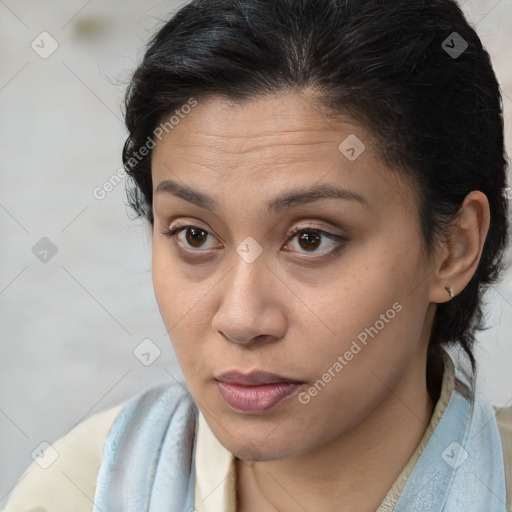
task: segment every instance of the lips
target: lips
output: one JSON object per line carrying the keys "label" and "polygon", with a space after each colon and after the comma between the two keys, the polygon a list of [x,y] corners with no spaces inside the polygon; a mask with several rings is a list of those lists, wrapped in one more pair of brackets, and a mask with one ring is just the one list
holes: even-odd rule
{"label": "lips", "polygon": [[217,381],[244,386],[255,386],[268,384],[285,383],[291,383],[302,384],[303,382],[290,378],[267,372],[257,371],[246,374],[236,371],[231,371],[222,374],[216,378]]}
{"label": "lips", "polygon": [[216,378],[221,396],[229,407],[237,412],[252,414],[260,414],[276,407],[287,398],[289,398],[304,383],[291,378],[267,372],[253,372],[249,374],[245,374],[235,371],[224,373]]}

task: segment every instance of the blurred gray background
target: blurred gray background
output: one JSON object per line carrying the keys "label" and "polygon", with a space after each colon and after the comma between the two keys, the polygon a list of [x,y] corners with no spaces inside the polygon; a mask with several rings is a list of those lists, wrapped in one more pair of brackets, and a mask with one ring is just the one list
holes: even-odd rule
{"label": "blurred gray background", "polygon": [[[0,0],[0,318],[3,336],[0,365],[0,508],[6,503],[7,495],[32,460],[31,453],[43,440],[51,443],[85,418],[122,401],[150,386],[182,377],[154,297],[151,280],[150,238],[143,222],[130,220],[123,181],[103,196],[93,192],[118,173],[121,166],[121,150],[126,134],[122,120],[121,102],[127,82],[141,56],[149,36],[184,2],[137,0]],[[494,327],[479,335],[480,381],[497,405],[512,405],[512,284],[509,272],[500,286],[488,293],[488,322]],[[503,91],[507,144],[510,153],[512,130],[512,0],[474,0],[460,3],[491,56]],[[147,339],[137,352],[142,362],[133,353],[140,343]]]}

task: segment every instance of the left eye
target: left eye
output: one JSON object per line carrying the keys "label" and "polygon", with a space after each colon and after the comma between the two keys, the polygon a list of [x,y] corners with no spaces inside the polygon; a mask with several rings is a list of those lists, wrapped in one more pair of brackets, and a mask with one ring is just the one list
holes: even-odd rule
{"label": "left eye", "polygon": [[[306,251],[306,253],[328,253],[335,252],[341,245],[344,238],[322,230],[309,228],[305,229],[295,230],[290,236],[291,239],[296,237],[298,246]],[[317,251],[318,247],[327,246],[326,250],[321,251]]]}
{"label": "left eye", "polygon": [[[298,246],[307,252],[301,254],[314,253],[333,253],[341,249],[343,242],[347,240],[341,236],[330,233],[323,230],[311,228],[303,228],[290,234],[288,240],[296,238]],[[215,249],[215,245],[209,247],[205,247],[205,243],[209,237],[214,237],[206,230],[197,226],[189,225],[170,229],[164,228],[161,233],[168,238],[178,237],[180,245],[184,246],[186,250],[192,249],[192,252],[202,252],[201,250]],[[318,251],[317,249],[324,246],[328,246],[322,251]],[[295,251],[301,253],[301,250]]]}

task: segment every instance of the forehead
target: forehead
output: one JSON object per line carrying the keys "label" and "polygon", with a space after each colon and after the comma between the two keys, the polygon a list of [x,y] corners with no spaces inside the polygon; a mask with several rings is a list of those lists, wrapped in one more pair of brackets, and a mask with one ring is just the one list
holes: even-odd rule
{"label": "forehead", "polygon": [[304,94],[282,94],[267,96],[236,103],[224,98],[213,96],[199,100],[197,106],[157,142],[152,160],[154,194],[162,181],[171,179],[198,189],[215,191],[227,187],[246,193],[250,187],[260,195],[271,196],[276,189],[301,185],[312,187],[321,184],[337,184],[360,192],[375,203],[386,201],[398,192],[406,202],[412,203],[410,190],[387,169],[377,156],[375,144],[361,124],[347,116],[329,117],[314,99]]}
{"label": "forehead", "polygon": [[[168,134],[164,134],[161,143],[157,143],[154,158],[159,158],[162,148],[171,149],[176,154],[184,153],[190,149],[216,152],[230,156],[269,153],[285,155],[287,150],[295,152],[299,151],[302,157],[314,157],[316,152],[332,152],[333,148],[332,142],[339,142],[343,132],[352,133],[357,132],[360,138],[370,142],[362,126],[347,117],[339,117],[336,122],[327,117],[317,102],[306,94],[281,94],[261,97],[236,103],[224,97],[212,96],[200,99],[197,106],[187,115]],[[315,153],[311,151],[313,145],[317,145]],[[335,156],[338,145],[333,146]]]}

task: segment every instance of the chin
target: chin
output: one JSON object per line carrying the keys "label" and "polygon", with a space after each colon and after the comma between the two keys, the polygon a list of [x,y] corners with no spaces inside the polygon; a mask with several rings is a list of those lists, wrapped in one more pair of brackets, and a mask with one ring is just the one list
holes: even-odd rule
{"label": "chin", "polygon": [[230,429],[230,425],[226,425],[227,432],[222,429],[222,432],[215,432],[214,434],[222,445],[237,458],[247,463],[252,463],[286,459],[302,455],[308,450],[304,440],[287,434],[262,437],[261,428],[259,433],[260,437],[248,435],[244,435],[237,429],[237,435],[231,437],[228,433],[236,429]]}

